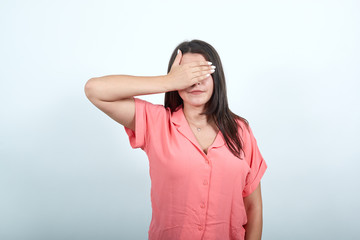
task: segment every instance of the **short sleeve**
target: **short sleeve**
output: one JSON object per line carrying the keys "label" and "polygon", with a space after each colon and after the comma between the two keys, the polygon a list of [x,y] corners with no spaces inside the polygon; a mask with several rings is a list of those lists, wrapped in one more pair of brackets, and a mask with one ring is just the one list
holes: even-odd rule
{"label": "short sleeve", "polygon": [[248,127],[249,131],[247,133],[249,134],[247,135],[245,145],[246,145],[245,150],[246,154],[245,158],[249,164],[250,169],[246,179],[245,187],[244,187],[242,195],[244,197],[249,196],[257,187],[259,183],[267,168],[267,165],[261,154],[256,140],[250,127],[249,125]]}
{"label": "short sleeve", "polygon": [[165,110],[164,106],[157,104],[153,104],[147,101],[138,98],[134,98],[135,104],[135,131],[124,126],[125,132],[127,133],[131,147],[135,149],[136,148],[140,148],[145,151],[150,137],[151,133],[157,129],[161,123],[161,118],[165,115]]}

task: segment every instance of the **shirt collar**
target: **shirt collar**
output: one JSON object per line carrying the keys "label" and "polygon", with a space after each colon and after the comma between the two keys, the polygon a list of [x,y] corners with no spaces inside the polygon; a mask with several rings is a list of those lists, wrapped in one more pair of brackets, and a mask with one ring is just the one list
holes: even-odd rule
{"label": "shirt collar", "polygon": [[[172,123],[176,126],[178,131],[194,144],[196,146],[200,149],[201,149],[196,138],[191,129],[185,117],[183,110],[183,106],[181,105],[177,110],[172,113],[171,119]],[[225,143],[223,136],[223,134],[219,131],[213,143],[209,148],[208,151],[212,148],[219,147],[223,146]]]}

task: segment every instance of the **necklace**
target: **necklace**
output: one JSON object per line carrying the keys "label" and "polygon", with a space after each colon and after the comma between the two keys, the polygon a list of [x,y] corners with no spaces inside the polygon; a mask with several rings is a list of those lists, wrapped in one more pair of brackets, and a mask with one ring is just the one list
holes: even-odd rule
{"label": "necklace", "polygon": [[195,127],[198,132],[199,132],[202,130],[200,129],[206,127],[204,126],[200,128],[201,127],[198,127],[189,121],[186,117],[185,115],[185,117],[186,119],[190,126],[191,126]]}
{"label": "necklace", "polygon": [[198,132],[202,131],[201,130],[201,128],[196,126],[191,123],[189,124],[194,127],[195,127]]}
{"label": "necklace", "polygon": [[[201,130],[201,128],[196,126],[188,121],[191,126],[195,127],[198,132],[202,131]],[[204,125],[204,127],[205,127],[205,126]],[[203,127],[202,126],[202,128],[203,128]]]}

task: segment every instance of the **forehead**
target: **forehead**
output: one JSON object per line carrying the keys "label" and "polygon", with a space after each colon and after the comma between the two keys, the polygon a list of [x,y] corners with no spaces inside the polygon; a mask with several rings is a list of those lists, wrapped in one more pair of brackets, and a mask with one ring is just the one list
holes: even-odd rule
{"label": "forehead", "polygon": [[203,55],[202,55],[198,53],[185,53],[182,57],[181,64],[185,64],[190,62],[199,61],[206,61],[206,60]]}

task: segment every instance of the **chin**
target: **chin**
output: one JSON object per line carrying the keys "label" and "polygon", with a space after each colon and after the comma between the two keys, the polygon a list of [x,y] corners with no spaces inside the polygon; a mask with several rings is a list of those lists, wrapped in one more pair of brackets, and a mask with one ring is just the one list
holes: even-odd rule
{"label": "chin", "polygon": [[211,96],[209,96],[206,94],[205,94],[201,96],[197,95],[193,96],[190,94],[183,91],[180,91],[179,94],[180,96],[183,100],[184,104],[190,105],[192,106],[199,107],[204,105],[210,100]]}
{"label": "chin", "polygon": [[198,107],[201,106],[205,105],[208,101],[209,100],[203,99],[194,99],[190,100],[185,100],[184,103],[187,104]]}

